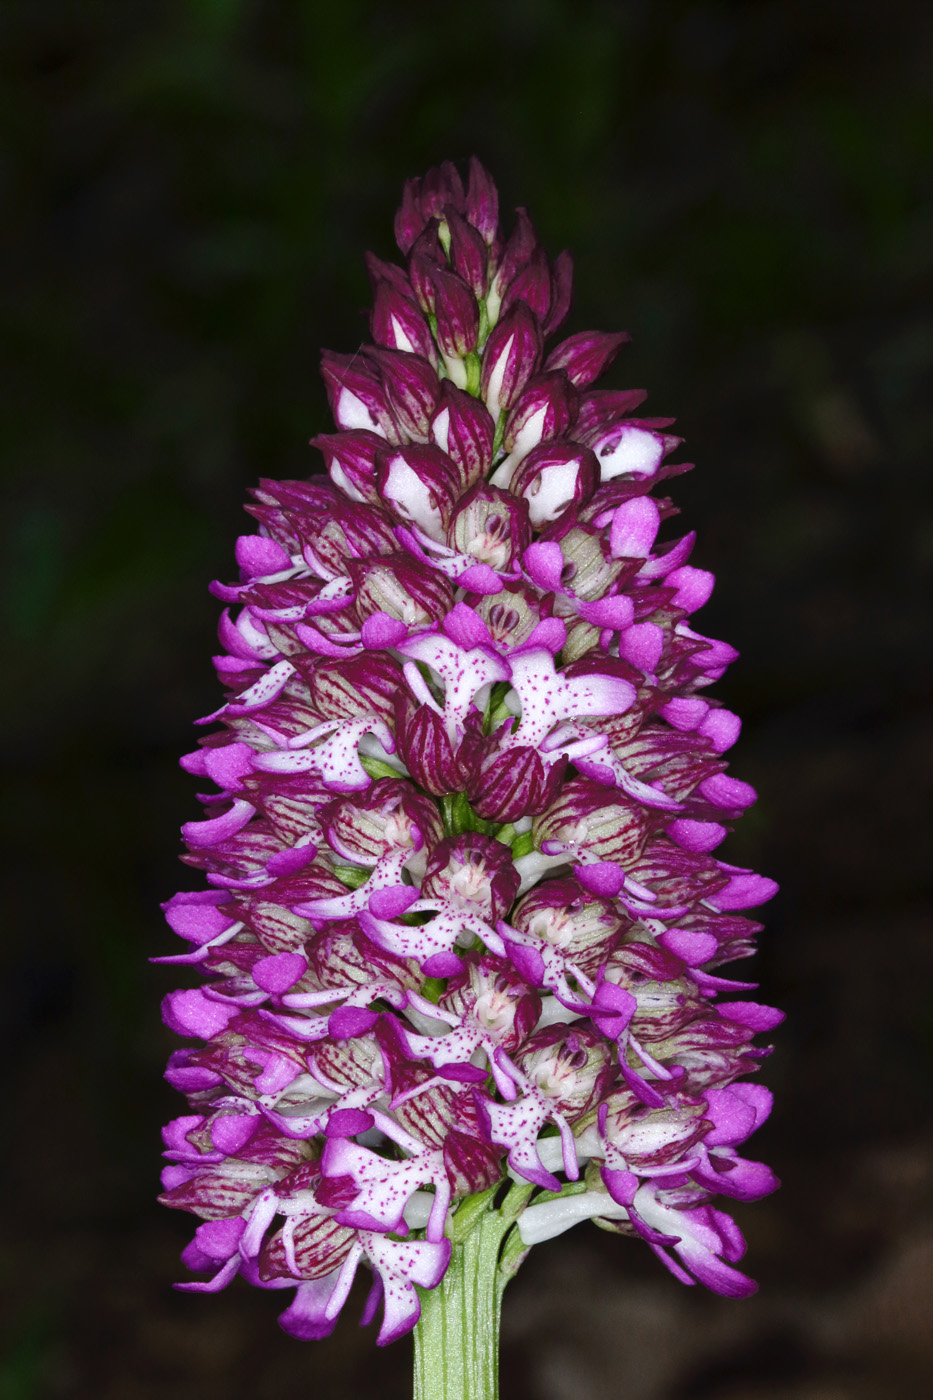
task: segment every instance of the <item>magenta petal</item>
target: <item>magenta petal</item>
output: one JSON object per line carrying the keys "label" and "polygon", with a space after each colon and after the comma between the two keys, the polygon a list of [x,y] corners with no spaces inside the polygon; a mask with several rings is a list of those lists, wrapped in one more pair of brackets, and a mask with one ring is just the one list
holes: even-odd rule
{"label": "magenta petal", "polygon": [[702,607],[708,600],[712,593],[716,577],[710,572],[687,564],[666,574],[665,585],[676,588],[676,592],[672,602],[675,607],[684,609],[688,613],[692,613]]}
{"label": "magenta petal", "polygon": [[219,817],[201,821],[192,821],[182,825],[182,835],[189,844],[197,848],[209,847],[219,844],[237,833],[249,822],[255,810],[252,804],[243,800],[237,799],[232,804],[229,810]]}
{"label": "magenta petal", "polygon": [[260,959],[253,965],[252,972],[253,979],[258,987],[272,994],[282,994],[295,984],[307,969],[308,964],[304,956],[297,953],[282,953]]}
{"label": "magenta petal", "polygon": [[756,1128],[756,1113],[754,1107],[729,1089],[711,1089],[706,1091],[707,1115],[714,1125],[713,1131],[704,1138],[704,1144],[707,1148],[719,1145],[736,1145],[744,1141]]}
{"label": "magenta petal", "polygon": [[368,906],[371,913],[377,918],[392,919],[407,911],[420,897],[419,889],[412,886],[394,886],[375,891],[369,898]]}
{"label": "magenta petal", "polygon": [[349,1040],[368,1033],[378,1020],[378,1013],[363,1008],[341,1007],[332,1013],[328,1022],[328,1032],[334,1040]]}
{"label": "magenta petal", "polygon": [[452,1064],[440,1066],[437,1070],[438,1077],[451,1082],[472,1083],[484,1083],[489,1077],[488,1072],[481,1067],[467,1063],[468,1064]]}
{"label": "magenta petal", "polygon": [[525,644],[529,649],[544,648],[556,655],[565,645],[567,637],[566,625],[561,618],[551,617],[543,620],[537,625],[529,636]]}
{"label": "magenta petal", "polygon": [[708,738],[718,754],[724,752],[737,741],[741,728],[741,721],[737,715],[725,709],[719,708],[710,710],[699,726],[699,732]]}
{"label": "magenta petal", "polygon": [[706,962],[718,951],[719,943],[715,936],[707,933],[671,928],[658,935],[657,941],[660,945],[685,961],[689,966],[694,967]]}
{"label": "magenta petal", "polygon": [[204,774],[223,789],[236,790],[241,786],[240,780],[252,771],[253,751],[247,743],[235,742],[217,748],[203,750],[204,760]]}
{"label": "magenta petal", "polygon": [[523,556],[523,561],[529,576],[542,589],[550,591],[560,591],[562,572],[566,562],[559,544],[552,542],[540,542],[527,546]]}
{"label": "magenta petal", "polygon": [[539,987],[543,985],[545,973],[545,967],[543,959],[537,949],[510,941],[503,936],[503,940],[510,961],[523,978],[532,986]]}
{"label": "magenta petal", "polygon": [[599,985],[593,997],[590,1014],[601,1033],[614,1041],[629,1024],[638,1007],[637,999],[627,990],[611,982],[603,981]]}
{"label": "magenta petal", "polygon": [[445,616],[442,623],[443,630],[449,638],[466,651],[482,646],[493,647],[493,640],[488,628],[476,611],[463,602],[458,602]]}
{"label": "magenta petal", "polygon": [[279,573],[290,568],[292,561],[287,552],[273,540],[257,535],[244,535],[236,541],[235,554],[238,565],[246,578],[258,577]]}
{"label": "magenta petal", "polygon": [[364,646],[371,649],[382,649],[394,647],[408,635],[408,627],[401,620],[394,618],[383,612],[377,612],[366,618],[362,625],[361,635]]}
{"label": "magenta petal", "polygon": [[611,553],[614,558],[648,558],[660,525],[660,514],[657,504],[650,496],[636,496],[617,508],[613,517],[610,538]]}
{"label": "magenta petal", "polygon": [[716,848],[724,839],[727,834],[726,828],[715,822],[703,822],[685,818],[674,820],[667,828],[667,835],[685,850],[699,854],[708,852]]}
{"label": "magenta petal", "polygon": [[603,1166],[600,1173],[602,1181],[613,1200],[625,1207],[632,1206],[639,1184],[638,1178],[630,1171],[613,1169]]}
{"label": "magenta petal", "polygon": [[426,976],[444,978],[456,976],[461,970],[463,965],[461,959],[451,952],[439,952],[428,957],[421,962],[421,967]]}
{"label": "magenta petal", "polygon": [[634,615],[634,606],[632,600],[624,594],[578,604],[579,614],[593,626],[615,630],[625,631],[632,628]]}
{"label": "magenta petal", "polygon": [[[199,945],[209,942],[233,926],[235,920],[217,908],[218,904],[228,905],[229,897],[222,891],[201,891],[190,895],[180,894],[174,896],[163,907],[168,924],[180,937]],[[205,894],[209,895],[210,899],[203,899]]]}
{"label": "magenta petal", "polygon": [[661,713],[670,725],[681,731],[691,731],[697,729],[709,712],[710,708],[709,702],[694,696],[673,698],[662,708]]}
{"label": "magenta petal", "polygon": [[766,877],[750,873],[735,875],[725,887],[711,896],[709,901],[718,911],[723,912],[755,907],[771,899],[778,890],[778,886],[776,882]]}
{"label": "magenta petal", "polygon": [[351,1138],[368,1131],[374,1127],[375,1120],[371,1114],[365,1111],[356,1109],[338,1109],[329,1116],[324,1135],[329,1138]]}
{"label": "magenta petal", "polygon": [[720,772],[702,782],[698,790],[701,795],[716,806],[743,809],[751,805],[756,799],[755,789],[749,784]]}
{"label": "magenta petal", "polygon": [[457,585],[473,593],[489,596],[500,593],[503,588],[503,582],[499,574],[489,566],[483,563],[477,563],[466,568],[457,578]]}
{"label": "magenta petal", "polygon": [[618,654],[650,674],[655,671],[662,654],[664,643],[664,633],[661,627],[651,622],[635,623],[621,634]]}
{"label": "magenta petal", "polygon": [[299,1340],[318,1340],[330,1336],[337,1324],[337,1315],[328,1318],[326,1310],[338,1277],[338,1270],[323,1278],[301,1283],[297,1289],[293,1302],[277,1319],[285,1332]]}
{"label": "magenta petal", "polygon": [[[259,1114],[224,1114],[213,1121],[211,1128],[211,1141],[218,1150],[228,1155],[235,1155],[253,1137],[263,1120]],[[239,1222],[225,1222],[232,1225]],[[220,1221],[211,1223],[220,1225]]]}
{"label": "magenta petal", "polygon": [[612,898],[620,894],[625,884],[625,873],[621,867],[611,862],[600,861],[589,864],[574,865],[574,874],[584,888],[602,897]]}
{"label": "magenta petal", "polygon": [[197,1036],[206,1039],[223,1031],[234,1017],[240,1014],[238,1006],[231,1006],[209,998],[199,988],[170,993],[164,999],[162,1005],[163,1019],[170,1029],[185,1037]]}
{"label": "magenta petal", "polygon": [[654,1108],[662,1108],[666,1104],[663,1095],[652,1085],[650,1085],[622,1059],[619,1066],[623,1079],[636,1098],[649,1107]]}
{"label": "magenta petal", "polygon": [[770,1031],[785,1020],[785,1013],[775,1008],[748,1002],[718,1003],[717,1010],[720,1016],[758,1032]]}
{"label": "magenta petal", "polygon": [[278,878],[296,873],[313,860],[317,854],[318,848],[314,843],[308,843],[302,846],[297,846],[278,852],[267,861],[266,868],[269,874]]}

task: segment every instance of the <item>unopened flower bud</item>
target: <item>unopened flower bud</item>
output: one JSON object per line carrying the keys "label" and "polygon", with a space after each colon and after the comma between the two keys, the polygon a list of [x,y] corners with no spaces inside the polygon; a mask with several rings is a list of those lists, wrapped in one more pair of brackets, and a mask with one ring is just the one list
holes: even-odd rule
{"label": "unopened flower bud", "polygon": [[377,344],[389,349],[417,354],[429,362],[432,367],[436,366],[436,349],[428,325],[415,303],[407,296],[401,295],[395,287],[383,281],[377,289],[370,321],[372,335]]}
{"label": "unopened flower bud", "polygon": [[334,485],[353,501],[367,501],[374,505],[380,502],[376,480],[377,454],[385,445],[385,440],[367,429],[319,436],[311,440],[311,445],[319,449],[324,456],[326,469]]}
{"label": "unopened flower bud", "polygon": [[465,490],[486,475],[491,464],[495,424],[483,403],[455,385],[448,379],[443,381],[437,410],[431,422],[431,438],[458,468],[462,489]]}
{"label": "unopened flower bud", "polygon": [[569,313],[572,301],[573,260],[569,250],[564,250],[556,258],[551,269],[551,287],[550,308],[545,318],[543,327],[545,336],[550,336],[561,326]]}
{"label": "unopened flower bud", "polygon": [[503,445],[509,454],[509,464],[512,471],[526,454],[541,443],[564,435],[572,424],[577,412],[577,396],[567,376],[559,371],[539,375],[529,382],[508,418],[503,436]]}
{"label": "unopened flower bud", "polygon": [[452,207],[448,206],[443,213],[450,235],[450,246],[449,251],[451,266],[471,290],[477,299],[485,298],[487,286],[488,249],[481,233]]}
{"label": "unopened flower bud", "polygon": [[542,349],[541,329],[538,321],[524,301],[520,301],[500,319],[489,337],[484,351],[481,384],[482,397],[495,421],[503,410],[511,408],[518,399],[529,380],[539,367]]}
{"label": "unopened flower bud", "polygon": [[395,697],[395,733],[397,752],[414,780],[428,792],[440,796],[461,790],[465,781],[465,773],[442,717],[428,705],[416,705],[407,688],[403,686]]}
{"label": "unopened flower bud", "polygon": [[345,430],[364,429],[372,431],[392,443],[401,441],[401,431],[389,401],[385,386],[371,363],[357,355],[341,355],[325,350],[321,358],[321,372],[324,379],[331,410],[338,427]]}
{"label": "unopened flower bud", "polygon": [[498,227],[498,193],[492,178],[475,156],[470,158],[468,182],[465,204],[465,214],[470,223],[478,230],[487,246],[492,244],[496,236]]}
{"label": "unopened flower bud", "polygon": [[407,254],[421,231],[424,221],[421,214],[418,199],[420,182],[413,178],[404,182],[401,204],[395,216],[394,229],[397,245],[403,254]]}
{"label": "unopened flower bud", "polygon": [[436,372],[428,361],[419,355],[397,350],[371,349],[368,353],[377,364],[394,418],[408,437],[419,442],[427,442],[430,422],[436,405],[439,389]]}
{"label": "unopened flower bud", "polygon": [[539,244],[538,238],[533,224],[525,208],[521,207],[516,210],[516,224],[502,252],[495,281],[495,288],[500,300],[504,301],[510,285],[521,271],[526,267]]}
{"label": "unopened flower bud", "polygon": [[436,267],[432,274],[435,290],[434,312],[437,323],[436,335],[438,345],[443,355],[448,358],[462,358],[476,347],[479,325],[479,309],[474,295],[464,280],[456,274]]}
{"label": "unopened flower bud", "polygon": [[505,312],[520,299],[526,303],[543,324],[547,317],[551,301],[551,275],[549,262],[543,248],[538,244],[533,250],[529,259],[506,286],[502,298],[502,307]]}
{"label": "unopened flower bud", "polygon": [[477,814],[487,819],[512,822],[541,811],[553,800],[561,784],[566,768],[566,759],[559,759],[553,765],[547,766],[534,748],[518,746],[501,752],[491,740],[478,763],[467,765],[467,794]]}
{"label": "unopened flower bud", "polygon": [[551,351],[545,363],[546,370],[563,370],[572,383],[579,389],[587,388],[605,371],[615,358],[621,346],[630,340],[628,333],[580,332],[564,340]]}
{"label": "unopened flower bud", "polygon": [[419,202],[422,214],[425,219],[441,216],[446,206],[451,205],[459,212],[463,212],[465,205],[465,193],[462,180],[456,166],[450,161],[444,161],[438,166],[431,168],[421,180],[419,194]]}
{"label": "unopened flower bud", "polygon": [[427,223],[440,215],[446,205],[452,205],[459,211],[463,211],[466,203],[462,181],[454,165],[449,161],[431,171],[422,179],[410,179],[406,181],[403,190],[402,202],[395,219],[395,234],[398,245],[403,253],[407,253]]}
{"label": "unopened flower bud", "polygon": [[365,252],[364,260],[373,293],[376,294],[381,284],[386,283],[403,296],[411,298],[412,292],[409,280],[404,270],[395,264],[382,259],[371,252]]}
{"label": "unopened flower bud", "polygon": [[647,392],[643,390],[590,390],[581,395],[580,405],[574,433],[578,440],[591,447],[617,426],[645,400]]}
{"label": "unopened flower bud", "polygon": [[569,508],[585,502],[594,491],[598,478],[598,465],[591,451],[574,443],[556,441],[543,443],[527,454],[518,466],[509,484],[512,493],[527,500],[532,528],[540,529],[558,519]]}

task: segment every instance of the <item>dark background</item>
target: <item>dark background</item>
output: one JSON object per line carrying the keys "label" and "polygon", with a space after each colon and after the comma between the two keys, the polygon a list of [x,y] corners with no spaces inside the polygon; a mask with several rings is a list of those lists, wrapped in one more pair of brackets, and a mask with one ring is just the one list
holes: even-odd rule
{"label": "dark background", "polygon": [[720,576],[702,625],[743,653],[717,692],[747,720],[732,769],[762,794],[723,852],[780,880],[758,964],[765,997],[790,1011],[764,1075],[780,1105],[755,1145],[786,1180],[782,1193],[739,1212],[762,1293],[743,1303],[680,1287],[641,1245],[582,1227],[535,1252],[505,1299],[504,1400],[884,1400],[923,1393],[933,1355],[933,1148],[930,1051],[933,1028],[926,885],[923,565],[932,550],[922,471],[931,438],[920,386],[933,361],[933,325],[919,310],[933,227],[919,196],[932,153],[921,8],[898,0],[762,0],[744,4],[491,0],[422,9],[393,0],[305,3],[26,0],[3,6],[3,229],[5,681],[1,744],[10,769],[3,809],[10,903],[2,980],[4,1095],[1,1400],[284,1400],[406,1396],[410,1344],[379,1352],[348,1311],[330,1342],[298,1344],[275,1327],[280,1297],[236,1286],[216,1298],[172,1292],[192,1220],[156,1208],[159,1122],[182,1109],[159,1075],[172,1040],[159,1026],[158,999],[174,978],[145,959],[173,948],[156,906],[188,878],[175,863],[178,823],[197,814],[192,782],[175,765],[217,697],[209,660],[219,606],[205,591],[210,577],[229,577],[245,492],[260,474],[301,477],[319,468],[306,439],[328,426],[316,365],[321,345],[349,351],[366,335],[363,249],[392,257],[391,222],[404,176],[477,152],[498,179],[505,209],[527,203],[550,252],[573,247],[578,297],[570,325],[633,332],[610,383],[650,388],[649,412],[675,413],[698,471],[674,483],[686,522],[701,532],[694,560]]}

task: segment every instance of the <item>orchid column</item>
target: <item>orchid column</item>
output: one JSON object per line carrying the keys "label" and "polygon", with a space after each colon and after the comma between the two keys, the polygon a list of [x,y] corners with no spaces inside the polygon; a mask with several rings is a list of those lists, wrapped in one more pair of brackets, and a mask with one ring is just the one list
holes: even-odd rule
{"label": "orchid column", "polygon": [[294,1290],[280,1323],[296,1338],[329,1334],[361,1269],[371,1277],[363,1321],[381,1312],[380,1345],[417,1327],[416,1391],[423,1400],[495,1396],[499,1301],[528,1248],[582,1221],[643,1239],[680,1281],[743,1297],[756,1285],[735,1267],[745,1242],[713,1198],[755,1199],[777,1186],[771,1171],[737,1151],[770,1109],[769,1091],[747,1078],[767,1051],[752,1042],[782,1016],[746,998],[754,984],[722,977],[721,966],[752,954],[759,926],[742,912],[770,898],[775,884],[712,854],[756,794],[724,770],[740,721],[706,693],[737,653],[690,626],[712,589],[713,575],[689,564],[693,533],[657,540],[675,511],[663,485],[682,471],[668,420],[633,416],[646,395],[591,387],[628,337],[592,331],[546,346],[570,307],[570,256],[549,262],[523,209],[505,242],[492,180],[474,159],[466,186],[449,163],[407,184],[395,229],[405,268],[370,257],[373,345],[322,360],[337,432],[315,439],[328,475],[261,484],[249,509],[259,529],[237,541],[238,583],[212,586],[225,603],[216,666],[229,694],[184,767],[208,785],[205,818],[185,825],[186,863],[206,873],[207,888],[174,896],[164,910],[190,951],[162,960],[196,967],[204,983],[165,998],[165,1022],[197,1045],[173,1053],[166,1075],[188,1098],[188,1111],[165,1129],[164,1203],[201,1217],[183,1262],[209,1278],[177,1286],[215,1292],[240,1274],[259,1287]]}

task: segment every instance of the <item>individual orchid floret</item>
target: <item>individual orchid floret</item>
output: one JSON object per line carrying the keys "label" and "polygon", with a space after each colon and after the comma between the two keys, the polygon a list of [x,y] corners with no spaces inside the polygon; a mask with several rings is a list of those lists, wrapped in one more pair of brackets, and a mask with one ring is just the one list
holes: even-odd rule
{"label": "individual orchid floret", "polygon": [[[497,1300],[529,1248],[581,1221],[645,1241],[677,1279],[738,1298],[755,1287],[736,1267],[745,1243],[716,1200],[754,1201],[777,1186],[769,1167],[742,1154],[771,1107],[769,1091],[749,1080],[770,1050],[762,1040],[781,1020],[728,965],[753,953],[759,925],[749,916],[777,887],[718,853],[756,793],[725,770],[741,721],[707,693],[737,653],[695,627],[714,576],[692,560],[694,533],[669,529],[677,506],[656,489],[686,470],[669,418],[637,417],[644,391],[593,387],[629,337],[585,330],[548,345],[571,305],[571,255],[550,259],[525,210],[504,231],[494,182],[475,158],[465,178],[450,161],[407,183],[394,227],[404,266],[369,255],[372,342],[347,355],[324,352],[321,368],[336,429],[313,438],[325,470],[305,481],[262,480],[249,505],[252,527],[235,542],[236,579],[210,585],[223,606],[215,668],[226,692],[182,766],[200,781],[204,815],[184,824],[185,864],[204,878],[162,906],[182,949],[155,960],[184,967],[192,983],[164,998],[163,1020],[189,1044],[172,1055],[165,1076],[188,1106],[165,1130],[164,1203],[199,1218],[182,1262],[201,1279],[179,1286],[212,1293],[235,1280],[292,1293],[279,1322],[301,1340],[330,1335],[361,1269],[372,1277],[362,1321],[381,1315],[380,1346],[415,1328],[419,1396],[455,1400],[449,1377],[466,1376],[461,1400],[492,1400]],[[462,1329],[469,1367],[448,1350]]]}
{"label": "individual orchid floret", "polygon": [[480,911],[485,919],[494,922],[510,908],[518,889],[519,879],[509,848],[498,842],[477,832],[466,832],[460,836],[443,840],[432,851],[427,863],[421,888],[427,898],[434,898],[457,907]]}
{"label": "individual orchid floret", "polygon": [[458,503],[454,510],[448,530],[448,542],[459,554],[469,556],[490,568],[514,578],[518,576],[514,568],[531,542],[531,525],[527,502],[485,483],[477,483]]}
{"label": "individual orchid floret", "polygon": [[441,839],[442,827],[436,805],[409,783],[391,779],[380,779],[372,784],[363,796],[332,801],[319,809],[319,819],[331,849],[351,862],[371,866],[392,850],[407,849],[414,853],[427,846],[429,850]]}
{"label": "individual orchid floret", "polygon": [[539,531],[558,520],[572,507],[579,506],[588,500],[598,481],[598,464],[595,457],[589,450],[568,442],[553,441],[542,443],[525,455],[509,479],[509,489],[517,496],[527,502],[532,526]]}

